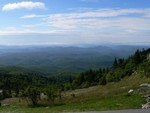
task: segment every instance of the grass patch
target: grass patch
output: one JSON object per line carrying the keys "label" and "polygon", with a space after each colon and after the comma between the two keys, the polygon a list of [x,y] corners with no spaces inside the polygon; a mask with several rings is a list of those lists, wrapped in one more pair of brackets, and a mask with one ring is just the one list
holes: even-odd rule
{"label": "grass patch", "polygon": [[138,95],[135,95],[131,96],[115,96],[106,98],[102,98],[98,100],[94,100],[82,102],[79,102],[71,103],[63,105],[50,107],[38,107],[34,108],[26,107],[0,107],[0,112],[4,112],[5,111],[6,113],[12,111],[10,112],[17,113],[35,113],[48,113],[70,111],[93,111],[110,110],[128,109],[134,109],[139,108],[141,107],[141,103],[145,103],[145,99],[142,97]]}
{"label": "grass patch", "polygon": [[125,109],[129,109],[139,108],[141,107],[141,103],[145,103],[145,99],[143,97],[136,95],[132,96],[117,96],[105,98],[102,98],[98,100],[94,100],[82,102],[73,103],[62,106],[54,107],[50,109],[52,110],[69,111],[93,111],[110,110],[114,110]]}

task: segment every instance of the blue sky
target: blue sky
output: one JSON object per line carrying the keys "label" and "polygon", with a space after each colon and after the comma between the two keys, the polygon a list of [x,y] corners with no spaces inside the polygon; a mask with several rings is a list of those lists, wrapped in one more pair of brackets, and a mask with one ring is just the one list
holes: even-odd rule
{"label": "blue sky", "polygon": [[150,0],[4,0],[0,2],[0,45],[68,45],[91,44],[96,44],[96,45],[105,43],[110,44],[114,43],[121,44],[150,44]]}

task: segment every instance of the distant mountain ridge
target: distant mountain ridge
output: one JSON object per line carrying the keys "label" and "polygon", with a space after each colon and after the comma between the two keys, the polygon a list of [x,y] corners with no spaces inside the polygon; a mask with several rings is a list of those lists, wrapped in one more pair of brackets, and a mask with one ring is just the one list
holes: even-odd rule
{"label": "distant mountain ridge", "polygon": [[73,47],[62,47],[42,46],[0,46],[0,65],[1,67],[6,66],[20,66],[27,70],[37,71],[42,74],[43,72],[43,75],[67,75],[65,74],[73,75],[87,70],[91,68],[94,69],[102,68],[111,66],[113,61],[115,57],[120,58],[126,58],[137,50],[137,49],[148,48],[147,46],[138,46],[118,45],[116,46],[105,46],[85,47],[77,47],[71,46]]}

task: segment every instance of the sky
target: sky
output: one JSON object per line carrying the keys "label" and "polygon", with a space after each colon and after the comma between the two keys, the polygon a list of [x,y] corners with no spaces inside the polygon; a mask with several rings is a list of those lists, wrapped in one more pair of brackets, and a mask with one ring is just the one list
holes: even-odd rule
{"label": "sky", "polygon": [[0,3],[0,45],[74,45],[91,44],[95,45],[106,44],[150,44],[150,0],[1,0]]}

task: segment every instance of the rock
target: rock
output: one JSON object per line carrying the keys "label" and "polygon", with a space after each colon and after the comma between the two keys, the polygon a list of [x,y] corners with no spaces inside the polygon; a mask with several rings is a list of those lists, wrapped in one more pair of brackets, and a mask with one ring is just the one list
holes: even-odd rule
{"label": "rock", "polygon": [[8,104],[2,104],[2,106],[11,106]]}
{"label": "rock", "polygon": [[40,94],[40,99],[46,99],[47,97],[48,96],[43,93]]}
{"label": "rock", "polygon": [[146,101],[149,102],[150,102],[150,95],[145,96],[147,97]]}
{"label": "rock", "polygon": [[147,103],[143,105],[142,104],[142,109],[149,109],[150,107],[150,102]]}
{"label": "rock", "polygon": [[129,94],[133,92],[135,90],[131,89],[128,91]]}
{"label": "rock", "polygon": [[140,87],[149,87],[150,89],[150,84],[146,83],[142,84],[141,83]]}

